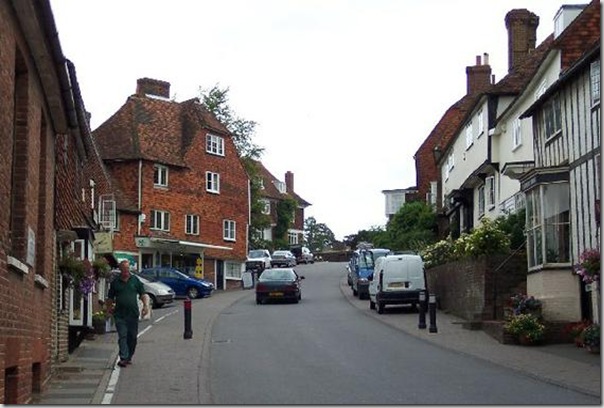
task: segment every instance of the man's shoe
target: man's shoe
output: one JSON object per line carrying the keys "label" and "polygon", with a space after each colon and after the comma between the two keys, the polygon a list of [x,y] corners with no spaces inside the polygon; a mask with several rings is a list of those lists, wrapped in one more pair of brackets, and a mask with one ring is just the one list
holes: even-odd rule
{"label": "man's shoe", "polygon": [[125,360],[122,360],[118,361],[117,365],[121,367],[125,367],[127,366],[127,362]]}
{"label": "man's shoe", "polygon": [[132,360],[130,359],[126,360],[125,361],[126,365],[130,365],[132,364]]}

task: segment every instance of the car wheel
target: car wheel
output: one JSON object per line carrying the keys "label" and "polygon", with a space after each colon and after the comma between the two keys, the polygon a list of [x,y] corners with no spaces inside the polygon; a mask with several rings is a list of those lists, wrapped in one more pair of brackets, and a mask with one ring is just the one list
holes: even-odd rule
{"label": "car wheel", "polygon": [[358,292],[353,286],[352,288],[353,294],[354,296],[358,296]]}
{"label": "car wheel", "polygon": [[385,306],[383,302],[378,302],[377,305],[377,313],[379,314],[383,314]]}
{"label": "car wheel", "polygon": [[189,287],[186,293],[188,298],[189,297],[191,299],[195,299],[199,296],[199,292],[197,288],[193,287]]}
{"label": "car wheel", "polygon": [[256,304],[258,305],[262,304],[262,300],[261,299],[257,297],[256,300]]}
{"label": "car wheel", "polygon": [[161,304],[158,304],[156,299],[152,294],[148,293],[147,294],[148,298],[149,297],[152,309],[155,309],[161,307]]}
{"label": "car wheel", "polygon": [[370,300],[369,306],[371,310],[375,310],[376,309],[376,305],[375,302],[374,302]]}

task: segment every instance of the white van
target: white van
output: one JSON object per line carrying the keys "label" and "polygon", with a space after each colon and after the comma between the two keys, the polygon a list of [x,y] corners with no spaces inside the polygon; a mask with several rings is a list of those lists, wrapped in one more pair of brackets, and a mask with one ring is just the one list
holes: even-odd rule
{"label": "white van", "polygon": [[423,260],[419,255],[403,254],[398,255],[389,255],[379,258],[375,263],[373,278],[369,286],[370,309],[376,309],[377,304],[377,313],[382,314],[386,305],[397,304],[410,304],[416,308],[419,304],[419,296],[420,292],[426,289]]}

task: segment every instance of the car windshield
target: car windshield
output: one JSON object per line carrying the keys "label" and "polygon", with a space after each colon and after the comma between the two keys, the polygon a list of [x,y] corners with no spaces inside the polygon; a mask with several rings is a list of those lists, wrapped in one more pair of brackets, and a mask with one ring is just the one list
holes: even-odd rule
{"label": "car windshield", "polygon": [[264,251],[260,250],[253,250],[249,252],[248,257],[251,258],[261,258],[265,256],[265,255]]}
{"label": "car windshield", "polygon": [[270,269],[265,271],[260,275],[259,280],[260,282],[267,281],[281,280],[286,281],[290,281],[295,280],[295,275],[293,271],[288,269]]}

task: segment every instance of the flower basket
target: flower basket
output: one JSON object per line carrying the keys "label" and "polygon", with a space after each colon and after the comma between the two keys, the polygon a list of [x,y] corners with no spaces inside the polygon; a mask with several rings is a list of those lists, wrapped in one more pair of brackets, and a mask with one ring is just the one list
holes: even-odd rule
{"label": "flower basket", "polygon": [[588,249],[581,254],[578,262],[573,268],[574,273],[581,277],[582,281],[589,284],[600,280],[600,253],[599,249]]}
{"label": "flower basket", "polygon": [[600,349],[600,325],[597,323],[593,323],[585,328],[581,334],[581,337],[583,341],[584,346],[589,352],[594,353],[598,353],[599,355]]}
{"label": "flower basket", "polygon": [[111,272],[111,268],[105,257],[99,257],[94,260],[92,264],[94,275],[96,279],[109,277]]}
{"label": "flower basket", "polygon": [[107,327],[106,323],[108,319],[108,317],[105,311],[101,310],[102,311],[97,312],[92,315],[92,323],[94,330],[97,334],[102,334],[106,333],[106,327]]}

